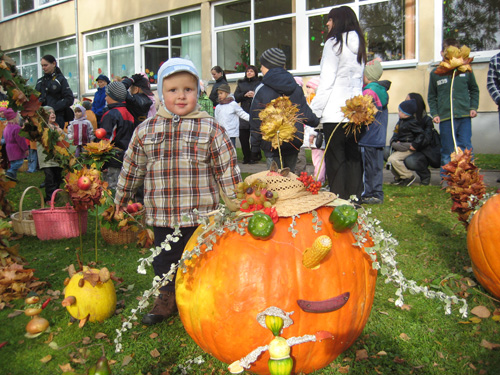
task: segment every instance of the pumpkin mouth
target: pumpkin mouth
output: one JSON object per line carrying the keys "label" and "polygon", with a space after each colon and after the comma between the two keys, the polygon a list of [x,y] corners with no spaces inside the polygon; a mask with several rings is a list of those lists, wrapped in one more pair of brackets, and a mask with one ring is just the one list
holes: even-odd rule
{"label": "pumpkin mouth", "polygon": [[302,310],[306,312],[315,313],[323,313],[330,312],[338,310],[344,306],[348,301],[350,296],[350,292],[346,292],[340,295],[325,300],[317,301],[301,300],[297,300],[297,303]]}

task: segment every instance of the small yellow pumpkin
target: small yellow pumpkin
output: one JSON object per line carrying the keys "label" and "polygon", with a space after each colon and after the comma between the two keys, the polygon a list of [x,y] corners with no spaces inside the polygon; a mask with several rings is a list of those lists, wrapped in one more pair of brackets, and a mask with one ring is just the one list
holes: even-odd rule
{"label": "small yellow pumpkin", "polygon": [[88,276],[97,275],[96,281],[101,270],[85,267],[83,271],[78,272],[73,275],[65,289],[65,299],[62,304],[67,308],[70,315],[76,319],[94,322],[101,322],[113,315],[116,309],[116,291],[112,280],[110,279],[104,282],[98,281],[94,286],[87,280]]}

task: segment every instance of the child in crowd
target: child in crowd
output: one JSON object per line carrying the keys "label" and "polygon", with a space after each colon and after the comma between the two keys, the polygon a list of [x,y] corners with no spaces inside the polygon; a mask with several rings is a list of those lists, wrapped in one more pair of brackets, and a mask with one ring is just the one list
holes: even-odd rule
{"label": "child in crowd", "polygon": [[[316,132],[312,127],[305,125],[305,133],[304,140],[308,139],[309,144],[311,148],[311,155],[314,168],[314,177],[318,176],[318,181],[324,184],[326,176],[326,171],[324,157],[325,142],[322,132]],[[319,85],[319,77],[313,77],[306,82],[306,100],[309,105],[316,94],[316,91]]]}
{"label": "child in crowd", "polygon": [[96,114],[98,124],[100,124],[101,119],[104,113],[104,109],[106,105],[106,99],[105,101],[106,91],[106,86],[111,82],[107,76],[101,74],[96,79],[98,86],[97,92],[95,93],[94,100],[92,104],[92,111]]}
{"label": "child in crowd", "polygon": [[399,115],[399,120],[395,127],[393,135],[390,142],[390,145],[394,151],[389,157],[388,161],[392,166],[391,170],[395,177],[393,184],[404,186],[409,186],[415,181],[416,177],[413,172],[408,169],[404,163],[404,159],[406,158],[418,149],[424,140],[424,135],[423,130],[416,119],[415,114],[417,110],[417,105],[414,99],[404,101],[400,104],[398,109]]}
{"label": "child in crowd", "polygon": [[242,109],[235,101],[228,84],[222,84],[217,88],[218,96],[218,103],[215,109],[215,120],[225,129],[229,136],[234,147],[236,148],[236,138],[239,137],[239,118],[249,122],[249,114]]}
{"label": "child in crowd", "polygon": [[387,108],[389,97],[387,92],[391,85],[391,81],[379,81],[383,72],[383,68],[379,60],[372,60],[365,66],[363,80],[364,85],[363,94],[371,96],[374,104],[378,111],[373,122],[368,127],[367,131],[362,133],[358,142],[361,147],[362,152],[364,176],[363,180],[364,184],[364,190],[361,197],[361,203],[368,204],[382,204],[384,199],[383,186],[384,150],[386,142],[388,118],[388,108]]}
{"label": "child in crowd", "polygon": [[9,180],[17,182],[17,170],[23,165],[29,146],[25,138],[19,135],[21,128],[19,124],[19,117],[17,112],[10,108],[0,108],[2,112],[1,116],[7,120],[7,124],[3,132],[6,150],[10,162],[10,166],[5,175]]}
{"label": "child in crowd", "polygon": [[127,97],[128,92],[124,84],[120,82],[112,82],[106,88],[106,102],[109,110],[102,116],[101,123],[101,128],[105,129],[107,133],[106,138],[110,140],[118,151],[115,155],[105,166],[107,170],[104,177],[107,182],[110,189],[115,189],[120,171],[122,166],[122,161],[126,150],[132,137],[133,132],[135,128],[134,122],[134,118],[131,113],[127,110],[125,101]]}
{"label": "child in crowd", "polygon": [[94,137],[92,124],[87,120],[86,111],[83,106],[78,104],[74,107],[75,119],[68,126],[68,130],[67,137],[73,144],[77,146],[75,153],[75,156],[78,157],[83,150],[83,146],[92,141]]}
{"label": "child in crowd", "polygon": [[214,116],[214,110],[213,103],[208,96],[208,95],[205,90],[205,85],[202,80],[199,81],[200,89],[200,95],[198,101],[199,107],[200,105],[200,110],[203,111],[207,112],[210,116]]}
{"label": "child in crowd", "polygon": [[123,77],[122,82],[128,90],[129,92],[126,99],[126,109],[133,115],[135,127],[137,126],[145,120],[148,116],[150,109],[154,104],[150,97],[152,94],[150,87],[149,80],[140,73],[136,73],[131,78]]}
{"label": "child in crowd", "polygon": [[97,118],[95,114],[92,110],[91,107],[92,107],[92,103],[89,101],[84,99],[81,104],[85,109],[86,111],[87,120],[92,124],[92,127],[94,131],[98,128],[97,122]]}
{"label": "child in crowd", "polygon": [[[45,201],[50,202],[53,192],[59,188],[63,180],[62,173],[62,169],[58,163],[53,159],[47,159],[47,155],[43,146],[41,143],[37,142],[37,152],[40,168],[43,170],[45,177],[44,181],[41,186],[45,187]],[[48,105],[42,108],[49,114],[48,123],[49,128],[56,131],[61,135],[65,135],[65,134],[56,121],[56,115],[54,109]]]}
{"label": "child in crowd", "polygon": [[[161,277],[169,272],[172,264],[176,264],[180,259],[186,244],[198,226],[198,218],[218,208],[220,196],[220,188],[229,196],[233,196],[235,188],[241,179],[235,150],[224,128],[205,112],[198,111],[199,77],[196,69],[191,61],[179,58],[170,58],[160,68],[158,74],[158,95],[162,104],[156,116],[145,121],[135,130],[125,156],[116,191],[115,200],[118,209],[125,207],[137,188],[144,183],[144,200],[146,211],[146,223],[153,226],[155,246],[160,247],[167,235],[172,235],[176,227],[182,234],[178,242],[171,242],[169,252],[164,249],[154,258],[153,267],[156,276]],[[159,323],[177,311],[175,296],[175,278],[166,285],[160,288],[160,296],[156,299],[152,310],[142,318],[142,323],[148,325]]]}

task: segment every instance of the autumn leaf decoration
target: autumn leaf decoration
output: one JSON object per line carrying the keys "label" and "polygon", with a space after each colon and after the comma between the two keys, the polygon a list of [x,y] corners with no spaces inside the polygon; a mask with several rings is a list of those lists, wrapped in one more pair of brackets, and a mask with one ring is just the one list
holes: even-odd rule
{"label": "autumn leaf decoration", "polygon": [[346,105],[340,108],[348,122],[343,126],[346,134],[353,133],[356,140],[356,135],[361,132],[362,126],[367,126],[373,123],[375,119],[375,116],[378,111],[375,105],[374,105],[372,97],[368,95],[358,95],[346,101]]}
{"label": "autumn leaf decoration", "polygon": [[292,104],[288,96],[283,96],[275,99],[268,103],[264,109],[259,114],[259,118],[261,121],[261,125],[260,129],[262,134],[262,139],[271,143],[273,149],[278,149],[283,143],[290,142],[294,139],[297,130],[295,126],[295,123],[300,120],[297,114],[299,110],[296,105]]}
{"label": "autumn leaf decoration", "polygon": [[486,192],[485,185],[483,181],[483,175],[479,174],[480,168],[477,167],[472,160],[472,154],[471,150],[462,151],[459,147],[457,152],[451,153],[451,161],[442,168],[445,170],[446,175],[444,179],[447,183],[446,192],[450,193],[453,203],[451,211],[457,213],[459,221],[463,223],[467,228],[468,220],[475,207],[484,196]]}
{"label": "autumn leaf decoration", "polygon": [[98,142],[92,142],[87,144],[83,147],[85,152],[81,154],[83,164],[96,164],[96,169],[101,169],[104,164],[115,156],[115,150],[111,141],[104,139]]}
{"label": "autumn leaf decoration", "polygon": [[[84,167],[83,169],[70,172],[65,176],[66,188],[76,210],[80,211],[80,210],[84,211],[92,208],[96,205],[99,205],[103,193],[103,189],[106,189],[108,184],[100,180],[100,171],[93,168]],[[87,189],[83,190],[78,187],[78,180],[84,176],[89,178],[91,182],[91,186]]]}
{"label": "autumn leaf decoration", "polygon": [[473,60],[473,58],[469,57],[470,52],[470,48],[464,45],[460,48],[453,46],[447,48],[444,58],[434,72],[439,75],[443,75],[452,74],[456,71],[463,73],[472,71],[472,68],[470,64]]}

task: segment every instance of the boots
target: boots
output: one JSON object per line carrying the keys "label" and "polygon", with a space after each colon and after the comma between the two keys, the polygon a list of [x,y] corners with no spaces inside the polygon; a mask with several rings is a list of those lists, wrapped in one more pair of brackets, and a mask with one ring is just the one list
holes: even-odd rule
{"label": "boots", "polygon": [[177,311],[177,307],[175,297],[175,292],[167,291],[160,291],[161,294],[157,297],[154,303],[152,310],[148,313],[144,315],[142,320],[142,324],[150,326],[161,322],[166,319]]}

